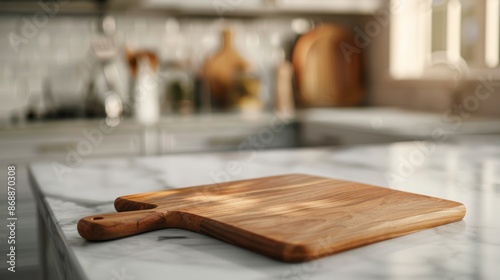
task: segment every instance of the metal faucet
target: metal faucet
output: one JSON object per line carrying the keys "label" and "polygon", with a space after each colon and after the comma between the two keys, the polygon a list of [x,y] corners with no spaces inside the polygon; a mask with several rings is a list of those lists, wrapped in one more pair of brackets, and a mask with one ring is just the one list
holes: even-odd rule
{"label": "metal faucet", "polygon": [[114,66],[112,62],[119,52],[116,46],[115,47],[114,35],[116,31],[116,26],[115,19],[110,16],[105,16],[100,21],[99,27],[100,38],[92,42],[91,48],[94,55],[97,59],[91,67],[94,76],[89,80],[92,84],[99,74],[103,75],[105,82],[106,89],[104,94],[99,97],[101,105],[106,116],[106,123],[111,126],[115,126],[119,124],[121,115],[123,114],[123,102],[122,98],[118,92],[117,76],[113,75]]}

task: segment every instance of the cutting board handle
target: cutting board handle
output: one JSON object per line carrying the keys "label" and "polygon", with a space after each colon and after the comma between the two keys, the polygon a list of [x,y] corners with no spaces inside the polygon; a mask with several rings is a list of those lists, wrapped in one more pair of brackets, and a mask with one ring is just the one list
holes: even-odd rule
{"label": "cutting board handle", "polygon": [[150,209],[148,210],[129,211],[90,216],[80,219],[77,226],[80,236],[87,240],[94,241],[101,241],[125,237],[149,231],[170,227],[172,222],[166,217],[169,215]]}

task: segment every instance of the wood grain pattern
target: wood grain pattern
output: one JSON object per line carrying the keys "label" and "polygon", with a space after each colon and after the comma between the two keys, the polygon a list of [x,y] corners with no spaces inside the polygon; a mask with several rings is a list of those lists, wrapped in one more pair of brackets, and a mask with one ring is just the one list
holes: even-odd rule
{"label": "wood grain pattern", "polygon": [[83,218],[78,222],[78,230],[81,236],[88,240],[106,240],[129,236],[147,231],[164,228],[181,228],[201,233],[254,251],[276,259],[291,262],[297,262],[317,258],[352,248],[461,220],[465,214],[465,208],[461,203],[379,187],[352,182],[299,174],[293,174],[248,180],[124,196],[116,199],[115,208],[121,212]]}
{"label": "wood grain pattern", "polygon": [[213,105],[219,108],[228,108],[232,106],[235,101],[231,95],[231,91],[233,90],[235,77],[238,73],[245,72],[249,67],[248,63],[238,52],[233,45],[232,32],[228,29],[223,31],[222,38],[222,46],[214,55],[209,57],[205,62],[202,71],[203,77],[208,84]]}
{"label": "wood grain pattern", "polygon": [[354,34],[342,27],[330,24],[323,24],[316,27],[312,30],[298,39],[293,51],[292,59],[295,69],[295,73],[298,90],[298,96],[299,105],[306,107],[350,106],[359,105],[363,98],[363,93],[361,87],[361,79],[360,56],[359,49],[355,49]]}

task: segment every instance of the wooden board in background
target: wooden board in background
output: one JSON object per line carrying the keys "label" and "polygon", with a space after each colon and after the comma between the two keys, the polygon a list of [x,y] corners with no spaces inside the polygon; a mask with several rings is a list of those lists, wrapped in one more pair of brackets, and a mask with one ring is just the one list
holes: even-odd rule
{"label": "wooden board in background", "polygon": [[361,71],[360,52],[362,51],[354,42],[354,35],[343,27],[331,24],[322,24],[303,35],[298,39],[293,49],[292,60],[295,70],[295,74],[297,85],[298,102],[301,107],[321,107],[344,106],[352,106],[359,105],[363,98],[363,93],[361,87]]}

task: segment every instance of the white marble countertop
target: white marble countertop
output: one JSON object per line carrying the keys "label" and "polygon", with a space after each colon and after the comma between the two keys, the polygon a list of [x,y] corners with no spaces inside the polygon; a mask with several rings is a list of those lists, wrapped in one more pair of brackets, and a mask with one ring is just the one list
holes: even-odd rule
{"label": "white marble countertop", "polygon": [[[32,184],[43,213],[58,230],[52,235],[52,239],[60,239],[63,245],[60,250],[66,261],[76,266],[83,279],[226,279],[230,280],[301,279],[497,279],[500,272],[500,173],[500,143],[469,146],[410,142],[358,147],[236,152],[155,157],[87,160],[80,166],[64,174],[60,181],[50,162],[33,164],[30,168]],[[76,222],[84,216],[114,211],[113,202],[117,196],[148,191],[197,185],[216,182],[232,160],[241,164],[241,172],[229,177],[234,180],[290,173],[303,173],[368,183],[462,202],[467,207],[467,215],[463,221],[442,226],[351,250],[310,262],[295,264],[282,263],[203,235],[178,229],[159,230],[114,241],[93,243],[83,240],[77,233]]]}

